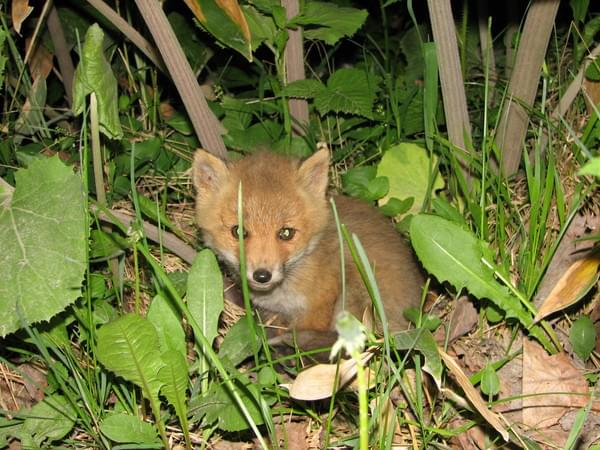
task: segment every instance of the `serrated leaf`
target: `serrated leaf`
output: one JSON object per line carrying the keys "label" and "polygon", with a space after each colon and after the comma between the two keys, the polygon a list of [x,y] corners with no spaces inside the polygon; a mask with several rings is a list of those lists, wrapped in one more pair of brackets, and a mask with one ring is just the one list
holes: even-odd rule
{"label": "serrated leaf", "polygon": [[318,93],[315,98],[315,105],[317,109],[322,115],[330,112],[354,114],[369,118],[373,118],[373,106],[378,89],[378,79],[373,75],[369,75],[362,70],[348,68],[346,69],[339,69],[332,74],[327,83],[327,88]]}
{"label": "serrated leaf", "polygon": [[223,291],[223,279],[215,256],[210,250],[204,249],[198,253],[188,274],[187,287],[187,302],[189,310],[199,325],[208,341],[211,343],[218,333],[218,325],[219,317],[224,308]]}
{"label": "serrated leaf", "polygon": [[114,413],[107,416],[100,425],[100,431],[109,439],[115,442],[122,443],[154,444],[160,442],[155,426],[150,423],[146,422],[135,416],[123,413]]}
{"label": "serrated leaf", "polygon": [[362,26],[366,19],[367,15],[367,11],[353,8],[338,6],[334,3],[318,2],[313,1],[304,3],[306,4],[300,15],[293,19],[291,23],[309,26],[304,29],[304,35],[306,39],[321,40],[329,45],[333,45],[343,37],[347,36],[351,36]]}
{"label": "serrated leaf", "polygon": [[425,361],[423,369],[432,376],[438,387],[441,386],[442,367],[441,360],[435,340],[429,330],[425,329],[414,329],[394,334],[394,345],[399,350],[408,350],[413,349],[418,351],[423,354]]}
{"label": "serrated leaf", "polygon": [[589,316],[580,316],[572,325],[569,335],[569,339],[574,351],[582,360],[586,361],[595,347],[597,332],[593,323]]}
{"label": "serrated leaf", "polygon": [[313,98],[326,89],[325,85],[318,80],[310,79],[306,79],[302,80],[298,80],[291,83],[284,87],[283,93],[286,97],[299,98]]}
{"label": "serrated leaf", "polygon": [[2,278],[0,285],[0,338],[21,328],[21,317],[27,324],[49,319],[79,298],[85,269],[86,247],[85,217],[81,179],[57,157],[32,161],[29,168],[15,172],[16,187],[11,200],[8,191],[0,208],[0,240],[2,247],[0,254],[0,271]]}
{"label": "serrated leaf", "polygon": [[91,25],[86,33],[80,61],[75,72],[73,83],[73,104],[72,108],[75,115],[81,114],[84,110],[87,96],[92,93],[96,94],[98,105],[98,111],[100,130],[109,137],[115,139],[121,138],[123,134],[118,115],[118,100],[117,83],[111,66],[106,59],[103,52],[103,46],[104,34],[98,24]]}
{"label": "serrated leaf", "polygon": [[152,301],[148,310],[147,318],[154,326],[156,330],[159,342],[160,350],[163,353],[168,351],[180,353],[184,357],[187,351],[185,337],[185,333],[181,324],[181,318],[170,303],[160,295],[156,295]]}
{"label": "serrated leaf", "polygon": [[109,370],[142,388],[142,392],[146,398],[157,398],[162,383],[158,377],[158,373],[164,364],[159,349],[159,342],[156,330],[149,321],[135,314],[128,314],[100,328],[97,333],[97,356],[100,362]]}
{"label": "serrated leaf", "polygon": [[435,161],[431,162],[426,150],[418,145],[410,143],[401,143],[387,150],[377,166],[377,176],[387,177],[389,181],[389,190],[387,195],[379,201],[380,206],[386,204],[391,197],[405,199],[410,197],[414,198],[414,203],[407,213],[414,214],[419,212],[428,193],[433,197],[435,191],[444,188],[444,182],[441,176],[437,174],[433,183],[429,187],[429,181],[431,166],[435,165]]}
{"label": "serrated leaf", "polygon": [[27,418],[24,421],[20,432],[24,433],[32,437],[33,441],[39,446],[45,441],[51,442],[62,438],[73,429],[77,415],[71,404],[65,397],[56,394],[48,397],[36,404],[26,414]]}
{"label": "serrated leaf", "polygon": [[184,355],[173,351],[169,351],[162,354],[162,358],[164,365],[160,370],[158,374],[160,380],[163,385],[161,389],[161,394],[165,396],[170,405],[174,408],[179,419],[184,427],[187,421],[187,410],[186,393],[188,386],[188,366]]}
{"label": "serrated leaf", "polygon": [[533,320],[530,314],[515,296],[509,293],[508,289],[497,282],[494,277],[494,270],[482,261],[486,259],[491,264],[490,253],[486,243],[479,240],[470,232],[447,220],[433,215],[420,214],[412,218],[410,229],[411,242],[418,257],[427,271],[432,274],[441,282],[447,281],[459,291],[465,288],[477,298],[482,299],[487,298],[506,313],[506,317],[518,320],[525,329],[548,349],[554,348],[548,338],[538,326],[533,324]]}

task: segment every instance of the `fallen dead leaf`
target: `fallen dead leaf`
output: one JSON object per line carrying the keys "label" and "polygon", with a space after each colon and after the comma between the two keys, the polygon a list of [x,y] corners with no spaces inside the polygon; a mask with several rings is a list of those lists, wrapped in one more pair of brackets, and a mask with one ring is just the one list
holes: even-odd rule
{"label": "fallen dead leaf", "polygon": [[11,13],[12,23],[16,32],[20,35],[21,33],[21,27],[23,23],[31,13],[34,8],[30,6],[28,0],[13,0],[11,7]]}
{"label": "fallen dead leaf", "polygon": [[[355,377],[357,370],[355,361],[352,359],[344,360],[339,365],[339,373],[338,370],[338,364],[319,364],[309,368],[299,373],[296,379],[290,385],[283,385],[288,387],[291,397],[300,400],[310,401],[328,398],[333,394],[337,373],[339,381],[337,386],[338,390],[345,386]],[[371,350],[361,354],[361,360],[364,366],[371,359],[374,354]]]}
{"label": "fallen dead leaf", "polygon": [[43,45],[38,45],[33,52],[29,60],[29,65],[32,79],[37,79],[41,77],[47,79],[52,70],[53,66],[53,54],[46,49]]}
{"label": "fallen dead leaf", "polygon": [[559,280],[543,303],[533,321],[536,322],[553,313],[572,305],[582,298],[596,282],[598,279],[598,268],[600,265],[600,253],[593,253],[588,256],[574,262]]}
{"label": "fallen dead leaf", "polygon": [[[523,423],[539,430],[556,425],[571,408],[577,408],[585,406],[589,400],[590,389],[581,369],[574,366],[569,356],[564,353],[550,355],[536,342],[525,340],[523,344]],[[600,402],[594,403],[594,409],[600,408]]]}
{"label": "fallen dead leaf", "polygon": [[453,358],[442,350],[438,348],[439,353],[450,372],[453,374],[455,379],[464,392],[470,403],[491,426],[502,436],[504,440],[508,442],[509,438],[509,433],[500,419],[500,415],[495,413],[490,410],[482,399],[478,392],[473,386],[458,364],[457,364]]}
{"label": "fallen dead leaf", "polygon": [[477,324],[478,316],[477,310],[467,296],[461,296],[458,300],[450,321],[450,326],[448,342],[452,342],[458,338],[466,334]]}
{"label": "fallen dead leaf", "polygon": [[588,214],[583,215],[576,215],[571,222],[552,258],[551,262],[541,282],[534,299],[534,304],[538,309],[544,299],[546,298],[571,264],[581,257],[581,253],[593,247],[595,241],[588,239],[580,239],[597,233],[600,229],[600,215]]}

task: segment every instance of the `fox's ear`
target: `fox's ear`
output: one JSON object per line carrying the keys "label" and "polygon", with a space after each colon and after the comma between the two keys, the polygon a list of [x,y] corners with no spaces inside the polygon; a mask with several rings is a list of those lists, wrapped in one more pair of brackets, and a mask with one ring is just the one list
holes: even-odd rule
{"label": "fox's ear", "polygon": [[192,165],[192,176],[194,185],[198,193],[209,192],[217,190],[227,178],[229,171],[224,161],[216,157],[204,150],[201,149],[196,151]]}
{"label": "fox's ear", "polygon": [[328,184],[329,152],[326,148],[319,150],[302,162],[298,170],[300,181],[306,189],[317,197],[324,197],[326,193]]}

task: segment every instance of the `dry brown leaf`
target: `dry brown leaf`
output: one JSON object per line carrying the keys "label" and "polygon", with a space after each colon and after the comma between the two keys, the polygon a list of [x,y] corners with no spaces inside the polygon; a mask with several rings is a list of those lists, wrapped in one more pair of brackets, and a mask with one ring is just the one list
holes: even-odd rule
{"label": "dry brown leaf", "polygon": [[466,396],[469,400],[471,404],[490,425],[503,437],[505,441],[509,441],[509,433],[500,419],[500,415],[493,412],[489,409],[460,367],[453,358],[442,350],[438,348],[439,353],[447,367],[454,376],[457,382],[463,390]]}
{"label": "dry brown leaf", "polygon": [[585,77],[582,88],[585,93],[584,97],[589,114],[593,114],[595,106],[600,102],[600,82],[591,80],[586,78]]}
{"label": "dry brown leaf", "polygon": [[600,264],[600,254],[595,253],[574,262],[564,274],[544,301],[533,321],[536,322],[551,314],[574,304],[584,296],[598,279],[598,268]]}
{"label": "dry brown leaf", "polygon": [[478,316],[477,310],[467,296],[461,296],[458,300],[450,321],[450,327],[448,339],[448,342],[452,342],[458,338],[466,334],[477,324]]}
{"label": "dry brown leaf", "polygon": [[523,423],[538,429],[547,428],[557,423],[570,408],[585,406],[589,400],[589,388],[581,370],[573,365],[572,361],[568,355],[564,353],[549,356],[540,345],[532,341],[525,340],[523,344],[523,402]]}
{"label": "dry brown leaf", "polygon": [[[29,65],[32,79],[36,79],[41,78],[47,79],[53,68],[53,54],[48,51],[43,45],[38,45],[33,52],[29,60]],[[29,49],[29,44],[27,46]]]}
{"label": "dry brown leaf", "polygon": [[[324,399],[333,395],[337,372],[339,376],[338,389],[344,387],[348,382],[354,378],[357,370],[355,361],[351,359],[345,360],[339,364],[339,374],[337,364],[319,364],[312,367],[299,373],[297,377],[292,384],[287,385],[291,397],[300,400],[310,401]],[[361,360],[365,365],[375,353],[369,351],[361,354]]]}
{"label": "dry brown leaf", "polygon": [[13,0],[11,7],[11,16],[13,25],[16,32],[20,35],[21,33],[21,27],[23,23],[31,13],[34,8],[29,5],[28,0]]}
{"label": "dry brown leaf", "polygon": [[545,298],[549,295],[551,291],[571,265],[580,258],[583,253],[590,250],[594,244],[594,239],[584,239],[597,233],[600,228],[600,215],[588,213],[583,215],[579,214],[575,216],[569,225],[558,247],[555,252],[537,291],[534,298],[534,304],[538,309]]}

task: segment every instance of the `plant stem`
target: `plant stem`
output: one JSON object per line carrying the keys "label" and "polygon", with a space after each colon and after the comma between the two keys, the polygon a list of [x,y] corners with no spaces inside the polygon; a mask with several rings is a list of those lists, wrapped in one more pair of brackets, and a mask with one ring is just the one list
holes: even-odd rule
{"label": "plant stem", "polygon": [[357,366],[358,400],[359,398],[359,446],[360,450],[368,450],[369,440],[368,417],[368,409],[367,384],[364,365],[359,352],[357,351],[353,351],[352,356]]}

